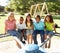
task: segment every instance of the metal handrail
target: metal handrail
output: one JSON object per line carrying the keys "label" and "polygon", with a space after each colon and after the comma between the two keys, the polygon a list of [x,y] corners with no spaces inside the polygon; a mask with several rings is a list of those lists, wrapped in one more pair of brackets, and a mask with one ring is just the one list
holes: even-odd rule
{"label": "metal handrail", "polygon": [[[42,47],[54,36],[59,36],[60,38],[60,33],[55,33],[55,35],[53,35],[46,39],[46,40],[39,46]],[[1,35],[0,38],[7,37],[11,35],[9,34],[0,34]]]}
{"label": "metal handrail", "polygon": [[11,35],[7,33],[5,34],[0,34],[0,38],[7,37]]}
{"label": "metal handrail", "polygon": [[59,36],[60,38],[60,33],[55,33],[55,35],[53,35],[46,39],[40,46],[41,47],[42,47],[54,36]]}

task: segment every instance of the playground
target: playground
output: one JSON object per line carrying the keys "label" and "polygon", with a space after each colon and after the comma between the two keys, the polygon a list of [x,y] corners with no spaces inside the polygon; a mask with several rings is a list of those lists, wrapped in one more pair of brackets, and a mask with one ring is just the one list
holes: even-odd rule
{"label": "playground", "polygon": [[[51,48],[49,49],[44,48],[46,51],[51,53],[54,52],[60,52],[59,48],[60,50],[60,36],[54,36],[50,39],[52,39],[51,46]],[[4,23],[7,18],[7,14],[6,16],[0,16],[0,34],[4,34]],[[54,22],[60,26],[60,22],[59,24],[60,20],[58,19],[54,19]],[[15,17],[18,23],[18,21],[20,16],[23,16],[21,15],[15,15]],[[38,38],[37,36],[39,44],[38,43],[39,47],[41,45],[40,40],[39,36],[40,37],[38,34]],[[60,28],[56,28],[57,32],[60,33]],[[24,15],[23,17],[25,17]],[[6,52],[8,52],[7,50]],[[12,42],[12,44],[13,44],[13,43]],[[16,50],[17,50],[17,49],[16,48]],[[11,51],[12,53],[12,50]],[[15,51],[14,50],[14,52],[15,52]]]}
{"label": "playground", "polygon": [[[5,30],[5,20],[7,19],[8,15],[8,13],[3,15],[0,14],[0,36],[1,34],[0,39],[0,47],[1,45],[0,49],[0,53],[18,53],[22,52],[23,50],[20,49],[24,48],[25,45],[27,45],[27,41],[26,40],[26,44],[24,44],[16,37],[11,36],[8,34],[4,34],[5,32],[4,28]],[[60,15],[53,14],[52,17],[53,15],[54,23],[57,24],[58,27],[56,29],[57,33],[49,38],[45,41],[42,43],[40,41],[41,37],[40,39],[39,33],[37,37],[38,42],[38,46],[42,48],[48,53],[60,53]],[[30,6],[30,9],[28,13],[30,13],[32,17],[33,20],[35,20],[36,15],[40,15],[42,20],[44,19],[46,15],[50,13],[48,9],[48,4],[47,6],[46,2],[44,2],[40,4],[38,3],[39,4],[34,4]],[[17,24],[19,20],[19,18],[22,16],[25,20],[27,12],[26,11],[24,15],[18,14],[20,13],[16,14],[16,12],[14,12],[14,14]],[[49,40],[51,39],[52,43],[51,41],[51,48],[46,48],[44,47],[45,45],[48,41]],[[10,5],[10,7],[11,7],[11,6]],[[22,7],[21,6],[21,8],[22,8]],[[7,51],[7,49],[8,49],[8,50]],[[4,51],[3,52],[3,50],[4,50]],[[21,51],[20,52],[20,50],[21,50]],[[25,52],[23,52],[23,53],[24,53]],[[37,53],[37,52],[36,51],[36,53]]]}

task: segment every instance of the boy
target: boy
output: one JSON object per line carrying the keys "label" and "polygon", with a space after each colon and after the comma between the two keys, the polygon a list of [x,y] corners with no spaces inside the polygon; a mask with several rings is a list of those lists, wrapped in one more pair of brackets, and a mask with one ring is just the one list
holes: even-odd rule
{"label": "boy", "polygon": [[42,23],[40,16],[38,14],[36,17],[36,22],[32,23],[34,24],[34,30],[33,34],[34,44],[37,44],[37,34],[40,34],[41,38],[41,42],[44,42],[44,28],[45,26],[43,21]]}
{"label": "boy", "polygon": [[[25,30],[26,26],[24,22],[24,21],[23,17],[20,17],[19,23],[17,25],[18,33],[19,31],[20,35],[19,37],[22,42],[23,42],[23,36],[26,41],[26,35],[25,37],[26,33],[25,35],[26,31]],[[24,41],[24,43],[25,43],[25,42]]]}

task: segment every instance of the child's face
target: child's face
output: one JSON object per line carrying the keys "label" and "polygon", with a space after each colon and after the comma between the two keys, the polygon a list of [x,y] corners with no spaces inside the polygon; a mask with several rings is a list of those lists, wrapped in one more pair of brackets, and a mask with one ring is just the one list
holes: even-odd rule
{"label": "child's face", "polygon": [[40,20],[37,16],[36,19],[37,24]]}
{"label": "child's face", "polygon": [[15,20],[14,19],[14,14],[11,14],[8,19],[11,21]]}
{"label": "child's face", "polygon": [[22,19],[20,19],[20,24],[22,24],[24,20]]}
{"label": "child's face", "polygon": [[30,16],[27,16],[27,20],[30,20]]}
{"label": "child's face", "polygon": [[51,21],[50,20],[50,18],[48,17],[46,17],[47,22]]}

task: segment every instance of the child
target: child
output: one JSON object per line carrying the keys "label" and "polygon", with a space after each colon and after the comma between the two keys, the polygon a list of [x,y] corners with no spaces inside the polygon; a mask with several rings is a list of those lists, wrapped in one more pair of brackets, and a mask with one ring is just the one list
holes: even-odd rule
{"label": "child", "polygon": [[[23,36],[26,41],[26,35],[25,37],[26,33],[25,35],[26,31],[25,28],[26,30],[26,25],[25,25],[23,17],[20,17],[19,23],[17,25],[18,33],[19,31],[20,35],[19,37],[22,42],[23,42]],[[25,44],[25,41],[24,42]]]}
{"label": "child", "polygon": [[9,33],[10,35],[17,36],[17,38],[19,34],[16,30],[16,21],[14,17],[14,13],[12,12],[10,12],[8,18],[5,22],[5,34],[6,32]]}
{"label": "child", "polygon": [[29,13],[26,18],[26,21],[25,21],[27,29],[26,32],[28,44],[31,43],[32,43],[32,39],[33,27],[33,21],[31,19],[31,15]]}
{"label": "child", "polygon": [[44,28],[45,26],[43,21],[42,23],[40,16],[38,14],[36,17],[36,22],[34,22],[34,32],[33,32],[34,44],[38,44],[37,39],[37,34],[40,34],[41,38],[41,42],[44,42]]}
{"label": "child", "polygon": [[[47,39],[47,35],[49,37],[54,34],[53,31],[54,29],[55,31],[56,32],[53,20],[52,15],[48,15],[46,16],[44,22],[45,20],[45,30],[46,28],[45,35],[45,39]],[[50,48],[51,40],[49,40],[48,47],[46,43],[45,48],[48,48],[46,47]]]}

